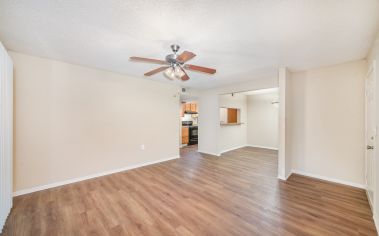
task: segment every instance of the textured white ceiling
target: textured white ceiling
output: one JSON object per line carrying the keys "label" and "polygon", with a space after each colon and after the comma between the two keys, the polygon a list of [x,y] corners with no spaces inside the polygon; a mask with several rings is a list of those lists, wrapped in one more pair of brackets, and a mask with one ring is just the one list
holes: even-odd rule
{"label": "textured white ceiling", "polygon": [[[158,67],[152,64],[129,62],[128,57],[135,56],[162,58],[170,52],[169,44],[178,43],[185,49],[198,54],[190,63],[217,68],[217,73],[211,76],[189,71],[191,81],[180,82],[184,87],[201,88],[208,88],[269,75],[274,75],[278,66],[287,66],[293,70],[301,70],[365,58],[376,34],[379,22],[379,0],[373,0],[194,0],[32,0],[0,0],[0,39],[8,49],[29,54],[122,73],[143,78],[143,73]],[[159,74],[148,79],[170,82],[163,75]]]}

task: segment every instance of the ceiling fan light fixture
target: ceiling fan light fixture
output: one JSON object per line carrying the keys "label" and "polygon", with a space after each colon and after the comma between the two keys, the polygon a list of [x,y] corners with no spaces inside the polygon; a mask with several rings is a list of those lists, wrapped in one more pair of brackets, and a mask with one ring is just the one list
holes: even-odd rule
{"label": "ceiling fan light fixture", "polygon": [[176,66],[174,70],[175,72],[175,76],[179,79],[181,79],[184,74],[183,70],[178,66]]}
{"label": "ceiling fan light fixture", "polygon": [[172,66],[168,68],[164,71],[164,75],[168,78],[172,80],[175,79],[181,79],[185,74],[181,68],[179,67],[181,66]]}
{"label": "ceiling fan light fixture", "polygon": [[164,71],[164,75],[170,79],[171,79],[171,80],[176,78],[174,68],[172,67],[170,67]]}

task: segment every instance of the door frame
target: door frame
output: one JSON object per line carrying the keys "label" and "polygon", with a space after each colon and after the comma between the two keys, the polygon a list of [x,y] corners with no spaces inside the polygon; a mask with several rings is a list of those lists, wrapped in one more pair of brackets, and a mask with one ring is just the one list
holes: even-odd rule
{"label": "door frame", "polygon": [[[372,74],[374,82],[374,102],[375,106],[373,107],[376,107],[376,102],[377,90],[376,92],[377,75],[376,60],[373,60],[370,66],[366,75],[365,82],[365,175],[366,193],[368,200],[370,206],[373,213],[374,213],[376,205],[377,204],[375,199],[376,199],[377,192],[376,185],[377,177],[376,162],[375,157],[376,159],[376,147],[372,150],[369,152],[373,152],[374,162],[372,167],[373,169],[374,174],[373,183],[373,199],[371,199],[369,194],[368,191],[368,179],[367,181],[368,175],[368,167],[367,169],[368,164],[368,160],[367,155],[368,151],[367,147],[368,143],[368,137],[367,139],[368,134],[367,113],[368,108],[367,105],[367,93],[368,79],[372,72]],[[376,130],[375,135],[377,139],[378,133],[378,128],[379,127],[375,127]],[[375,116],[376,114],[376,110],[371,113]],[[376,119],[374,119],[374,125],[376,126],[376,122],[375,124]]]}

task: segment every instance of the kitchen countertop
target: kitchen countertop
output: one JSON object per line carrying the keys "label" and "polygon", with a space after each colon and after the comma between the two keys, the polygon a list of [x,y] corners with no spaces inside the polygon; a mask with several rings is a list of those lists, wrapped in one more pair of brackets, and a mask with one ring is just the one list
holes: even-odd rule
{"label": "kitchen countertop", "polygon": [[239,122],[237,123],[220,123],[221,126],[232,126],[245,124],[243,122]]}

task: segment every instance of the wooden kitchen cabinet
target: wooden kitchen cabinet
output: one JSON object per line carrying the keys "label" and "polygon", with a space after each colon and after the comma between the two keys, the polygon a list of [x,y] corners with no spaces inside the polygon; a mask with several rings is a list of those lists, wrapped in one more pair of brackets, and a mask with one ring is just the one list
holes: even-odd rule
{"label": "wooden kitchen cabinet", "polygon": [[182,130],[182,136],[185,137],[189,137],[189,128],[188,127],[184,127],[183,125]]}
{"label": "wooden kitchen cabinet", "polygon": [[189,137],[182,137],[182,144],[188,144],[189,142]]}
{"label": "wooden kitchen cabinet", "polygon": [[185,111],[191,111],[191,103],[185,103]]}
{"label": "wooden kitchen cabinet", "polygon": [[197,104],[195,103],[190,103],[190,110],[193,112],[197,112]]}
{"label": "wooden kitchen cabinet", "polygon": [[189,128],[187,127],[182,127],[182,144],[188,144],[189,140]]}
{"label": "wooden kitchen cabinet", "polygon": [[238,109],[232,108],[228,108],[227,111],[227,123],[237,123]]}
{"label": "wooden kitchen cabinet", "polygon": [[198,112],[198,110],[197,103],[183,103],[182,106],[183,113],[186,112]]}

